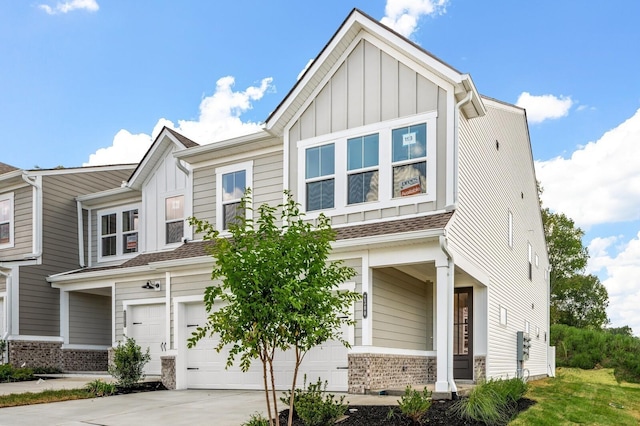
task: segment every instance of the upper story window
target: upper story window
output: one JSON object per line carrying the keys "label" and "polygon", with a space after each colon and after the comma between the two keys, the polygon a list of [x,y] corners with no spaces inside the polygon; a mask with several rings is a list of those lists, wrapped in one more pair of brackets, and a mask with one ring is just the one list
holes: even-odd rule
{"label": "upper story window", "polygon": [[115,257],[138,252],[139,247],[138,242],[139,216],[138,209],[131,206],[127,206],[115,210],[98,212],[100,232],[98,237],[100,251],[99,256],[103,259],[109,257]]}
{"label": "upper story window", "polygon": [[426,141],[426,124],[418,124],[420,125],[410,126],[392,130],[393,157],[393,197],[401,197],[424,193],[426,192],[426,158],[427,154]]}
{"label": "upper story window", "polygon": [[334,208],[335,190],[335,148],[334,143],[306,149],[305,174],[306,180],[307,210],[316,210]]}
{"label": "upper story window", "polygon": [[246,170],[238,170],[238,171],[227,173],[222,175],[222,186],[223,190],[222,197],[222,201],[223,229],[228,229],[230,224],[237,222],[239,216],[245,212],[241,210],[241,201],[246,189]]}
{"label": "upper story window", "polygon": [[7,247],[12,247],[14,242],[13,233],[13,222],[14,218],[13,209],[13,193],[0,195],[0,248]]}
{"label": "upper story window", "polygon": [[379,173],[378,169],[379,161],[379,138],[378,134],[374,134],[366,136],[348,139],[347,144],[347,150],[348,198],[347,203],[352,204],[378,200]]}
{"label": "upper story window", "polygon": [[253,169],[253,161],[243,163],[220,167],[216,169],[216,191],[217,195],[216,204],[216,225],[217,229],[223,231],[228,229],[230,225],[236,221],[239,216],[245,215],[250,215],[251,210],[243,211],[241,208],[241,200],[245,193],[246,189],[251,187],[252,183]]}
{"label": "upper story window", "polygon": [[[421,115],[370,125],[357,129],[350,129],[298,142],[298,189],[307,212],[335,209],[331,214],[342,214],[362,210],[361,203],[376,203],[374,208],[397,206],[408,203],[435,201],[437,112],[430,112]],[[406,197],[420,197],[407,202]]]}
{"label": "upper story window", "polygon": [[168,244],[177,243],[182,241],[184,234],[184,198],[183,194],[178,196],[169,197],[165,199],[165,243]]}

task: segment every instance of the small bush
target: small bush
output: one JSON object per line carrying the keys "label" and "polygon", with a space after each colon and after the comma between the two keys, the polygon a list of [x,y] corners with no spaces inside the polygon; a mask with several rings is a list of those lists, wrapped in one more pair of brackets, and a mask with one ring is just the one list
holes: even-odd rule
{"label": "small bush", "polygon": [[[336,400],[335,395],[326,393],[326,389],[328,382],[323,383],[320,378],[316,383],[306,384],[306,375],[304,381],[305,389],[294,389],[294,414],[303,422],[305,426],[323,426],[332,424],[346,412],[348,405],[344,403],[344,395]],[[285,392],[284,395],[280,400],[285,404],[289,405],[290,392]]]}
{"label": "small bush", "polygon": [[90,393],[98,397],[109,396],[115,394],[117,389],[115,384],[108,383],[100,379],[97,379],[90,382],[85,386],[85,390]]}
{"label": "small bush", "polygon": [[420,392],[407,386],[405,390],[405,393],[398,402],[399,408],[403,415],[411,419],[414,424],[422,424],[422,418],[428,411],[431,405],[431,392],[428,391],[426,387]]}
{"label": "small bush", "polygon": [[0,367],[0,382],[12,382],[33,380],[34,376],[33,369],[29,368],[16,368],[9,364],[2,364]]}
{"label": "small bush", "polygon": [[506,380],[492,380],[478,385],[471,390],[469,396],[456,401],[452,406],[452,412],[456,415],[462,418],[483,422],[489,425],[493,425],[506,424],[514,415],[517,411],[517,401],[521,399],[527,390],[527,384],[520,379],[514,378]]}
{"label": "small bush", "polygon": [[54,367],[33,367],[33,371],[35,375],[44,374],[58,374],[62,373],[62,370],[58,368]]}
{"label": "small bush", "polygon": [[145,377],[143,370],[144,366],[150,361],[151,357],[149,353],[149,348],[144,354],[140,346],[136,344],[134,339],[125,336],[125,340],[124,345],[121,341],[118,346],[114,348],[113,364],[109,366],[108,371],[113,377],[117,379],[117,385],[126,388],[131,387]]}
{"label": "small bush", "polygon": [[244,425],[241,426],[269,426],[269,422],[267,418],[258,413],[254,413],[256,414],[252,414],[249,421],[242,424]]}

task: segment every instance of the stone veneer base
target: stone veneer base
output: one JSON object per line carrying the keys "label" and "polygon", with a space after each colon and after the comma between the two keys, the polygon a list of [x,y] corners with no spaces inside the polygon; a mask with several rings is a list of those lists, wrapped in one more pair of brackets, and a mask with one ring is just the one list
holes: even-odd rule
{"label": "stone veneer base", "polygon": [[161,356],[161,379],[162,383],[167,389],[172,390],[176,389],[176,357],[172,355],[168,355],[166,356]]}
{"label": "stone veneer base", "polygon": [[51,368],[67,372],[80,371],[107,371],[107,350],[94,350],[62,349],[62,342],[22,341],[14,340],[8,342],[9,363],[15,367],[19,367],[23,366],[30,367]]}
{"label": "stone veneer base", "polygon": [[398,388],[410,385],[432,383],[436,380],[436,358],[427,356],[394,355],[380,354],[348,354],[349,366],[348,393],[363,394],[390,388]]}

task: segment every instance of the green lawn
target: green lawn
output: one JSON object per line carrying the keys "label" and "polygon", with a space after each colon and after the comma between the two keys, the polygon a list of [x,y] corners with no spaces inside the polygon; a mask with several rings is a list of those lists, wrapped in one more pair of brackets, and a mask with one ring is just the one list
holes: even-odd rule
{"label": "green lawn", "polygon": [[30,392],[19,394],[0,395],[0,408],[27,405],[46,403],[82,399],[95,398],[96,395],[84,389],[73,389],[71,390],[47,390],[34,393]]}
{"label": "green lawn", "polygon": [[520,414],[510,425],[547,425],[551,426],[573,424],[602,425],[640,425],[640,384],[617,383],[614,377],[612,369],[586,370],[563,368],[557,368],[557,377],[530,382],[530,387],[525,397],[535,400],[537,404]]}

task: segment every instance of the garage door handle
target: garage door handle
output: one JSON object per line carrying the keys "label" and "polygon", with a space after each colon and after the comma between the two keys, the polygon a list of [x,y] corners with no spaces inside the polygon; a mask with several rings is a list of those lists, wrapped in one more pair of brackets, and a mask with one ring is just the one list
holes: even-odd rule
{"label": "garage door handle", "polygon": [[200,325],[198,324],[187,324],[187,327],[197,327]]}
{"label": "garage door handle", "polygon": [[141,322],[133,322],[133,325],[140,325],[143,323]]}
{"label": "garage door handle", "polygon": [[188,367],[187,370],[199,370],[199,368],[193,367]]}
{"label": "garage door handle", "polygon": [[336,367],[336,369],[341,370],[348,370],[348,366],[344,367]]}

